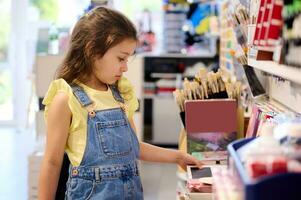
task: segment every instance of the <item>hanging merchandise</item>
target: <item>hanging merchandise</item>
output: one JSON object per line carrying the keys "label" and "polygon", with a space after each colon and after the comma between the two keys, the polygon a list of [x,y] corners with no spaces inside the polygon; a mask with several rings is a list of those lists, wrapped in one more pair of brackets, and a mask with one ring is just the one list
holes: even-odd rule
{"label": "hanging merchandise", "polygon": [[213,2],[206,3],[202,2],[194,2],[189,4],[189,9],[187,12],[187,19],[183,27],[183,30],[185,34],[185,38],[186,52],[193,54],[200,55],[208,53],[214,55],[216,54],[216,37],[215,37],[218,33],[218,24],[216,15],[218,15],[217,8],[218,7],[217,3]]}
{"label": "hanging merchandise", "polygon": [[191,15],[189,19],[191,22],[197,34],[203,34],[207,32],[209,32],[209,23],[210,9],[210,4],[197,4],[196,8],[194,9],[193,10]]}
{"label": "hanging merchandise", "polygon": [[148,52],[153,50],[154,48],[155,43],[156,39],[155,38],[155,34],[152,30],[152,17],[151,13],[148,9],[144,9],[142,15],[141,19],[139,22],[138,30],[139,34],[139,44],[137,50],[137,52]]}

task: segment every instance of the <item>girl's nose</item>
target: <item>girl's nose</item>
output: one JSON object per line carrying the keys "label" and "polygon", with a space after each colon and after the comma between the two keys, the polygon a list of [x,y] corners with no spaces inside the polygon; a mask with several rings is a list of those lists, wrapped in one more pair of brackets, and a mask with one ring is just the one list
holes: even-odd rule
{"label": "girl's nose", "polygon": [[122,64],[121,69],[122,72],[127,72],[128,70],[128,68],[127,63],[123,63],[125,64]]}

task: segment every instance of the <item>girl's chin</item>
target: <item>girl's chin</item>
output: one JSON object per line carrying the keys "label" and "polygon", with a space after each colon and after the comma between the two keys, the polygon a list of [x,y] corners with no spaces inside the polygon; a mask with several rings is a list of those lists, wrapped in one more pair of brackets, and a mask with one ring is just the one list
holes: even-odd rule
{"label": "girl's chin", "polygon": [[110,85],[117,83],[119,79],[115,79],[115,80],[110,81],[109,80],[107,84]]}

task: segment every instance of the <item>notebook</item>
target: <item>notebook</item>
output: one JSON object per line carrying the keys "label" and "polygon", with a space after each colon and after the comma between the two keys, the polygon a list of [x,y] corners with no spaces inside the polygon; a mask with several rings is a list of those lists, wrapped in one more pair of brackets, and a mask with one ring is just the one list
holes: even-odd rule
{"label": "notebook", "polygon": [[[193,100],[185,102],[185,115],[187,138],[187,152],[197,157],[204,159],[212,160],[215,156],[217,160],[222,160],[227,158],[225,152],[228,144],[233,141],[237,139],[237,105],[236,100],[228,99],[211,99],[209,100]],[[197,156],[195,155],[200,154]]]}

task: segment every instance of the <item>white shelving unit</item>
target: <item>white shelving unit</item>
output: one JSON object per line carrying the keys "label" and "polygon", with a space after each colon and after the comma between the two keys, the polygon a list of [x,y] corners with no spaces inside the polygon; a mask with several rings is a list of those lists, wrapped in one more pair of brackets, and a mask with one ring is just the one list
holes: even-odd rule
{"label": "white shelving unit", "polygon": [[258,61],[254,59],[248,59],[248,65],[255,68],[268,73],[271,74],[278,76],[293,82],[296,83],[301,84],[301,69],[299,69],[292,67],[284,65],[282,65],[272,61]]}
{"label": "white shelving unit", "polygon": [[270,77],[268,79],[268,87],[267,94],[273,99],[295,112],[301,113],[301,69],[300,69],[285,65],[282,65],[272,61],[259,61],[254,59],[248,58],[248,65],[256,69],[269,73],[269,74],[278,76],[286,80],[284,81],[278,81],[274,78]]}

